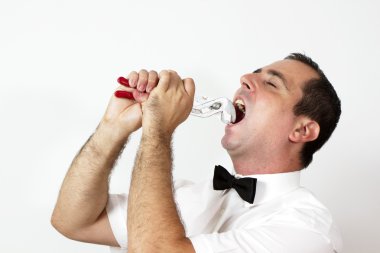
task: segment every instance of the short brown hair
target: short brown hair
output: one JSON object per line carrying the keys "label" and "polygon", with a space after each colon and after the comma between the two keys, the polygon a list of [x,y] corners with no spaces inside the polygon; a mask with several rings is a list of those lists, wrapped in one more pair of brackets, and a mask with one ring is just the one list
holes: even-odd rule
{"label": "short brown hair", "polygon": [[299,61],[309,66],[317,72],[319,76],[317,79],[313,78],[307,81],[306,82],[303,87],[303,95],[299,102],[294,106],[293,111],[295,115],[304,115],[319,123],[320,131],[318,138],[313,141],[305,143],[300,155],[303,167],[306,168],[311,162],[313,158],[313,154],[323,146],[330,137],[337,125],[341,114],[341,102],[334,88],[316,62],[315,62],[309,57],[303,54],[297,53],[293,53],[284,58],[286,59]]}

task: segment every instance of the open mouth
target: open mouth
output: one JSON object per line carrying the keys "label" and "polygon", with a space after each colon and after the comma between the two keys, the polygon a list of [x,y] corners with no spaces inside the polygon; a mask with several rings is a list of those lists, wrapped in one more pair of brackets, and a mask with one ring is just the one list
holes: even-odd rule
{"label": "open mouth", "polygon": [[245,110],[245,106],[244,102],[240,99],[237,99],[234,103],[234,105],[236,113],[236,119],[234,123],[235,124],[241,121],[245,116],[246,111]]}

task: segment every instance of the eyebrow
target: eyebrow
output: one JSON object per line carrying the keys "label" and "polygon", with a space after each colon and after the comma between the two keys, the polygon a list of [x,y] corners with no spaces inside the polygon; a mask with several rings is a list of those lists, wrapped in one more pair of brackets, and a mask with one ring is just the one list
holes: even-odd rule
{"label": "eyebrow", "polygon": [[[269,74],[277,77],[280,78],[284,85],[287,90],[289,90],[287,85],[287,81],[285,77],[282,73],[272,69],[268,69],[267,71]],[[259,68],[252,72],[254,73],[260,73],[262,72],[262,68]]]}

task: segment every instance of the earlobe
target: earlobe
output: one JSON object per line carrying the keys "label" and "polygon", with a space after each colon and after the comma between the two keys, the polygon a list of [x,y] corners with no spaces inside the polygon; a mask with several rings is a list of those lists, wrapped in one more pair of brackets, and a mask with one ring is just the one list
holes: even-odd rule
{"label": "earlobe", "polygon": [[292,132],[289,136],[289,141],[297,143],[301,143],[313,141],[318,138],[320,130],[319,124],[315,121],[309,119],[306,121],[301,121]]}

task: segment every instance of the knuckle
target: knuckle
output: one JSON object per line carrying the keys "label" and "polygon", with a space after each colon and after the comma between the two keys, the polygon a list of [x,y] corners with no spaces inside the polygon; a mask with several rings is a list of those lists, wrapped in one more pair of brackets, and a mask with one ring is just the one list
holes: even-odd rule
{"label": "knuckle", "polygon": [[128,76],[129,78],[133,78],[137,76],[139,74],[135,71],[131,71],[133,72],[130,72]]}
{"label": "knuckle", "polygon": [[162,70],[159,75],[160,75],[161,79],[163,77],[167,77],[165,78],[169,77],[170,73],[166,70]]}
{"label": "knuckle", "polygon": [[144,70],[140,70],[139,75],[139,79],[144,80],[146,80],[148,77],[148,72],[147,71],[143,69]]}
{"label": "knuckle", "polygon": [[157,72],[153,71],[151,71],[149,72],[148,81],[151,82],[156,82],[158,78]]}
{"label": "knuckle", "polygon": [[173,70],[168,70],[170,74],[172,77],[176,77],[179,76],[177,72]]}
{"label": "knuckle", "polygon": [[138,81],[139,84],[146,84],[148,81],[149,80],[145,77],[141,77],[141,75]]}
{"label": "knuckle", "polygon": [[154,70],[150,70],[149,73],[149,75],[156,75],[154,76],[159,75],[156,73],[158,72]]}
{"label": "knuckle", "polygon": [[153,85],[157,82],[157,78],[151,77],[153,78],[149,78],[148,81],[148,83]]}

